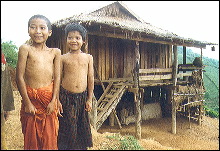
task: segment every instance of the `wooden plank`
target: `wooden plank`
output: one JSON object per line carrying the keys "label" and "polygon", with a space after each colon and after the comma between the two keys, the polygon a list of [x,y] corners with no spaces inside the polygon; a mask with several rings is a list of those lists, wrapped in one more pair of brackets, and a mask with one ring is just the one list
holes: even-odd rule
{"label": "wooden plank", "polygon": [[[155,64],[156,60],[156,56],[155,56],[157,52],[156,53],[156,48],[154,43],[152,43],[152,47],[151,50],[152,48],[151,55],[151,59],[150,57],[151,61],[151,65],[152,67],[150,68],[156,68],[156,62]],[[153,52],[155,53],[152,53]]]}
{"label": "wooden plank", "polygon": [[107,98],[113,98],[115,96],[113,95],[109,94],[104,96]]}
{"label": "wooden plank", "polygon": [[167,67],[166,66],[166,57],[165,50],[166,52],[165,47],[166,49],[165,45],[162,45],[162,53],[161,57],[162,57],[161,61],[162,65],[162,68],[169,68]]}
{"label": "wooden plank", "polygon": [[167,74],[165,75],[151,75],[143,76],[139,76],[139,80],[141,81],[146,80],[159,80],[168,79],[172,79],[172,74]]}
{"label": "wooden plank", "polygon": [[98,106],[99,104],[103,99],[108,92],[111,87],[113,83],[111,81],[109,84],[99,99],[97,103]]}
{"label": "wooden plank", "polygon": [[118,72],[117,70],[118,74],[118,77],[123,77],[124,75],[124,70],[122,70],[126,67],[124,67],[124,63],[122,63],[124,59],[124,52],[125,50],[123,48],[124,43],[122,42],[125,40],[120,39],[119,42],[120,42],[118,48],[119,48],[117,53],[119,54],[117,54],[118,58],[118,62],[117,60],[118,66]]}
{"label": "wooden plank", "polygon": [[177,78],[181,78],[187,76],[192,76],[192,73],[178,73],[177,76]]}
{"label": "wooden plank", "polygon": [[132,77],[133,76],[132,73],[134,66],[134,59],[135,61],[134,57],[135,55],[133,49],[133,45],[131,42],[127,44],[128,50],[129,50],[128,55],[127,66],[128,64],[127,73],[127,77]]}
{"label": "wooden plank", "polygon": [[101,49],[100,47],[101,51],[101,64],[99,64],[101,67],[101,78],[102,80],[105,79],[105,70],[106,72],[105,67],[105,59],[106,61],[105,55],[105,51],[106,53],[105,48],[105,43],[106,37],[100,37]]}
{"label": "wooden plank", "polygon": [[[100,76],[101,80],[103,80],[101,72],[101,67],[102,59],[101,55],[102,57],[101,52],[101,45],[100,47],[101,43],[97,43],[97,47],[98,57],[98,62],[97,66],[98,70],[97,68],[98,72],[99,76]],[[97,40],[100,41],[100,37],[97,37]]]}
{"label": "wooden plank", "polygon": [[172,72],[172,68],[151,68],[149,69],[139,69],[139,73],[152,73],[165,72]]}
{"label": "wooden plank", "polygon": [[149,68],[147,67],[148,65],[148,43],[144,42],[144,67],[142,68]]}
{"label": "wooden plank", "polygon": [[127,50],[125,51],[124,52],[124,56],[123,54],[124,58],[123,63],[122,63],[124,67],[123,69],[123,73],[124,73],[123,77],[127,77],[128,75],[126,74],[128,74],[127,70],[129,69],[129,50],[127,48],[127,42],[125,41],[124,40],[123,49]]}
{"label": "wooden plank", "polygon": [[109,102],[109,99],[103,99],[102,102]]}
{"label": "wooden plank", "polygon": [[113,43],[114,45],[113,40],[112,38],[109,38],[109,78],[113,78],[113,70],[114,66],[113,63],[114,63],[113,56],[114,56],[113,53],[114,55],[113,50]]}
{"label": "wooden plank", "polygon": [[105,109],[103,108],[97,107],[98,112],[99,111],[103,111]]}
{"label": "wooden plank", "polygon": [[105,56],[106,60],[105,58],[105,67],[106,65],[105,70],[106,68],[105,73],[106,71],[105,75],[106,73],[105,78],[105,79],[109,79],[109,74],[110,76],[109,70],[110,72],[110,66],[109,62],[110,62],[109,47],[109,38],[106,38],[105,43],[106,43],[105,50],[106,50],[105,53],[106,53]]}
{"label": "wooden plank", "polygon": [[168,63],[168,59],[169,57],[167,55],[169,45],[168,47],[168,45],[164,45],[164,66],[165,68],[169,68]]}
{"label": "wooden plank", "polygon": [[113,43],[114,41],[113,48],[114,52],[113,57],[114,63],[113,61],[114,69],[114,74],[113,78],[118,78],[117,73],[118,75],[118,65],[117,58],[116,58],[118,54],[117,55],[118,49],[117,50],[118,45],[117,47],[118,43],[117,45],[117,39],[114,39]]}
{"label": "wooden plank", "polygon": [[138,43],[140,44],[139,49],[140,47],[140,68],[145,68],[145,63],[144,65],[145,59],[145,54],[144,47],[144,43],[142,42]]}

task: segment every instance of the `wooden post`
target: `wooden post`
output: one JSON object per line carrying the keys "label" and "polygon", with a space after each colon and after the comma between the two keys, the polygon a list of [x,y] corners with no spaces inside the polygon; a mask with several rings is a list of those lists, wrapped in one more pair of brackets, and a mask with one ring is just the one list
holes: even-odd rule
{"label": "wooden post", "polygon": [[[183,64],[186,64],[186,46],[183,46]],[[183,79],[185,82],[187,78],[184,76]],[[183,73],[186,73],[186,71],[183,71]]]}
{"label": "wooden post", "polygon": [[[201,61],[203,65],[203,63],[202,56],[203,58],[202,48],[201,49]],[[203,81],[203,72],[201,72],[201,77]],[[201,69],[201,71],[202,71],[202,70]]]}
{"label": "wooden post", "polygon": [[114,126],[114,121],[115,123],[114,119],[115,117],[113,112],[111,112],[109,118],[109,124],[110,126]]}
{"label": "wooden post", "polygon": [[176,102],[174,100],[174,96],[173,94],[175,90],[177,81],[177,75],[178,61],[177,57],[178,55],[177,51],[177,47],[175,44],[173,47],[174,58],[173,67],[173,83],[172,98],[172,133],[175,134],[176,134]]}
{"label": "wooden post", "polygon": [[96,127],[97,119],[97,100],[94,94],[93,95],[92,107],[93,115],[93,120],[90,120],[94,123],[92,124],[94,129],[97,130],[97,125]]}
{"label": "wooden post", "polygon": [[122,128],[121,124],[118,117],[116,113],[116,110],[114,108],[112,112],[115,117],[116,120],[118,124],[120,129]]}
{"label": "wooden post", "polygon": [[[140,91],[136,92],[138,93],[134,93],[134,97],[136,98],[133,98],[137,101],[135,101],[136,113],[136,135],[137,139],[141,139],[141,116],[140,101]],[[136,55],[135,61],[134,76],[134,87],[139,89],[139,71],[140,63],[139,65],[140,59],[139,47],[139,43],[140,42],[136,41],[135,50],[135,57]]]}
{"label": "wooden post", "polygon": [[203,102],[199,107],[199,112],[198,123],[200,126],[202,122],[202,118],[203,108]]}
{"label": "wooden post", "polygon": [[200,58],[201,56],[201,62],[202,60],[202,55],[203,57],[202,48],[200,48],[201,50],[201,54]]}
{"label": "wooden post", "polygon": [[186,46],[183,46],[183,64],[186,64]]}

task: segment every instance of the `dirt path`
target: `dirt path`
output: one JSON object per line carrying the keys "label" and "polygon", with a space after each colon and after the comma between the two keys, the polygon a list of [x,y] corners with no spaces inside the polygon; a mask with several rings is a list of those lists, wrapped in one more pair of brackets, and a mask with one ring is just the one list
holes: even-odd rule
{"label": "dirt path", "polygon": [[[171,118],[154,119],[142,122],[142,128],[141,126],[142,136],[142,140],[140,141],[143,147],[147,149],[169,149],[192,150],[215,150],[219,149],[219,120],[210,118],[205,116],[202,125],[200,126],[195,122],[191,122],[191,128],[189,128],[189,123],[187,119],[181,118],[177,118],[177,134],[171,134]],[[125,124],[121,130],[119,130],[117,125],[111,128],[108,126],[104,125],[97,131],[101,133],[107,131],[114,133],[119,133],[123,135],[127,135],[126,134],[135,136],[135,124],[126,125]]]}
{"label": "dirt path", "polygon": [[[142,139],[138,142],[147,150],[175,150],[173,149],[182,150],[219,150],[219,120],[207,117],[203,117],[203,121],[201,126],[194,122],[191,122],[191,127],[189,130],[189,122],[185,119],[181,118],[177,118],[177,134],[171,134],[171,118],[164,118],[155,120],[150,120],[142,122]],[[21,131],[20,116],[19,117],[20,103],[20,96],[15,92],[15,110],[11,112],[10,118],[6,122],[6,135],[7,133],[6,142],[9,150],[23,150],[23,135]],[[106,135],[111,135],[115,133],[119,133],[123,135],[135,135],[135,124],[130,124],[127,126],[122,124],[122,129],[120,130],[117,125],[110,127],[104,124],[98,131],[99,133],[93,131],[93,137],[94,147],[90,149],[100,149],[103,145],[112,143],[106,138]]]}

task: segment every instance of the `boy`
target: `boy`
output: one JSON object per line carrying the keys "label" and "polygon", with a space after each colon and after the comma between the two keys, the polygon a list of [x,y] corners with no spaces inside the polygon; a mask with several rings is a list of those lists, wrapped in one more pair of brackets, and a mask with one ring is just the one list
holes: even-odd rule
{"label": "boy", "polygon": [[17,68],[16,69],[16,80],[19,91],[22,97],[22,105],[20,113],[20,118],[22,126],[22,131],[24,135],[24,150],[37,150],[54,149],[58,149],[57,144],[58,127],[57,106],[57,96],[59,88],[60,82],[60,67],[61,51],[56,48],[48,48],[46,45],[46,41],[52,33],[51,24],[49,20],[45,16],[41,15],[34,15],[29,19],[28,26],[28,32],[31,39],[32,43],[28,44],[24,44],[19,47]]}
{"label": "boy", "polygon": [[85,150],[89,147],[92,147],[92,138],[90,125],[88,116],[88,112],[91,111],[92,105],[92,100],[94,85],[93,56],[82,52],[81,49],[82,46],[85,42],[86,34],[87,32],[85,28],[79,24],[68,24],[65,29],[65,33],[68,46],[70,50],[67,54],[62,55],[61,60],[61,82],[59,99],[63,107],[63,117],[59,117],[59,122],[58,147],[60,150],[81,149]]}

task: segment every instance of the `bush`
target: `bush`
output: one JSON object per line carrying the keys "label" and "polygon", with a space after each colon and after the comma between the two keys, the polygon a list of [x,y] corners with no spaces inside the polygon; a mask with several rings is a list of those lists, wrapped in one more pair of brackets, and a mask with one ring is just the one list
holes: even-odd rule
{"label": "bush", "polygon": [[10,66],[14,68],[15,68],[17,63],[18,57],[18,51],[17,53],[18,49],[17,46],[12,43],[12,41],[8,41],[10,42],[5,42],[1,43],[1,49],[5,56],[7,62],[9,66]]}

